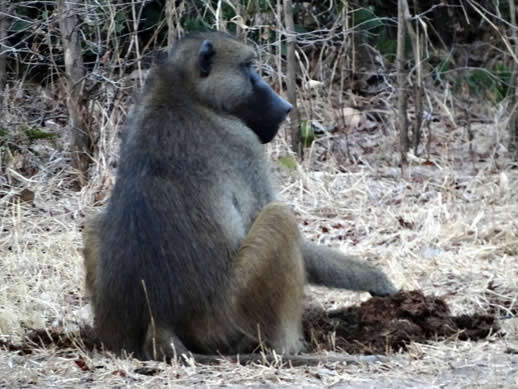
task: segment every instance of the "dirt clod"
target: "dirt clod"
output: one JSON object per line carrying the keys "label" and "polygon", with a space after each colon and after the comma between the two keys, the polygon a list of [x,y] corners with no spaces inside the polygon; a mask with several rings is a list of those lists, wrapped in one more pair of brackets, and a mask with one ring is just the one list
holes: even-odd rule
{"label": "dirt clod", "polygon": [[92,327],[86,326],[77,333],[73,332],[69,333],[65,333],[59,330],[31,329],[27,331],[21,343],[14,343],[8,340],[0,340],[0,347],[19,354],[24,355],[32,354],[34,350],[51,346],[55,346],[57,349],[66,351],[67,350],[81,348],[88,351],[94,350],[96,348],[101,349],[102,345],[95,335]]}

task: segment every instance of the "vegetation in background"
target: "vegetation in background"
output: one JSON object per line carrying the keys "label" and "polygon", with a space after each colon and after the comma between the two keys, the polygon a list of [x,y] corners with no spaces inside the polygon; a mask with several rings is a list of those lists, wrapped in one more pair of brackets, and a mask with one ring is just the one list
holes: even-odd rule
{"label": "vegetation in background", "polygon": [[[345,140],[343,163],[355,163],[356,158],[351,155],[349,135],[354,128],[343,114],[343,107],[353,107],[358,103],[354,96],[368,96],[380,100],[377,106],[397,106],[390,91],[403,88],[409,92],[412,105],[416,99],[418,120],[409,122],[409,133],[405,137],[412,141],[416,155],[423,152],[421,132],[429,125],[429,121],[444,118],[456,123],[456,116],[464,114],[466,101],[493,107],[509,105],[511,114],[514,89],[510,87],[516,60],[511,51],[516,46],[509,2],[495,1],[483,2],[454,0],[446,2],[439,0],[407,1],[405,52],[407,59],[404,63],[406,86],[397,80],[395,56],[397,49],[397,0],[381,1],[353,0],[310,2],[294,1],[289,11],[293,16],[296,49],[293,59],[288,59],[286,17],[281,0],[136,0],[129,2],[103,0],[74,3],[74,16],[77,20],[77,35],[84,75],[67,75],[65,60],[66,36],[61,33],[59,5],[56,1],[12,0],[2,4],[4,18],[0,18],[0,66],[0,84],[3,94],[25,106],[31,98],[31,91],[19,92],[29,82],[43,89],[50,98],[38,109],[34,104],[29,111],[4,104],[0,125],[7,131],[14,131],[21,119],[29,128],[40,128],[54,134],[57,142],[84,155],[81,170],[103,152],[116,133],[124,131],[123,123],[127,111],[120,103],[130,101],[134,88],[141,87],[148,68],[165,55],[170,28],[176,38],[193,31],[224,30],[255,43],[259,50],[260,72],[284,95],[292,77],[297,89],[297,123],[293,137],[298,137],[304,148],[319,145],[334,130],[333,137]],[[69,117],[75,117],[70,128],[79,128],[77,134],[84,138],[74,147],[74,137],[60,130],[68,119],[62,110],[67,100]],[[392,116],[376,108],[374,114],[367,113],[388,131],[396,128]],[[294,75],[287,77],[290,62],[295,67]],[[76,106],[71,106],[68,97],[72,96]],[[326,114],[319,107],[321,103],[325,104]],[[511,136],[509,149],[516,141]],[[416,85],[420,85],[420,93],[415,93]],[[167,5],[173,13],[167,16]],[[73,65],[68,71],[77,70]]]}

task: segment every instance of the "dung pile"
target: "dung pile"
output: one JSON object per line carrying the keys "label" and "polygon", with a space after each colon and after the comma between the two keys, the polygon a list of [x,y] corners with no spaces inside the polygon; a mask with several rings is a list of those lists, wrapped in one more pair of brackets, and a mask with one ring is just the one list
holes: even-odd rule
{"label": "dung pile", "polygon": [[442,298],[434,296],[425,296],[421,291],[402,291],[390,297],[373,297],[358,306],[354,306],[339,310],[327,312],[319,309],[312,309],[307,311],[303,321],[305,337],[314,351],[323,350],[341,350],[351,354],[384,354],[390,350],[403,352],[411,341],[423,343],[429,340],[435,340],[455,335],[461,340],[477,340],[499,331],[499,327],[495,316],[479,314],[454,316],[450,316],[450,310],[447,304]]}

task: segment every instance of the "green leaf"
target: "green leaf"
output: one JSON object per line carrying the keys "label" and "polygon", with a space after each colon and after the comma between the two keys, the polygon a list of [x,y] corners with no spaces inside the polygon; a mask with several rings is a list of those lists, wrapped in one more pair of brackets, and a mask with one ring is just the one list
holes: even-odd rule
{"label": "green leaf", "polygon": [[32,24],[23,20],[18,20],[13,24],[12,29],[12,30],[16,32],[20,32],[28,29],[31,25]]}
{"label": "green leaf", "polygon": [[292,171],[296,170],[297,164],[296,159],[292,156],[284,156],[279,159],[281,166],[284,166],[287,170]]}
{"label": "green leaf", "polygon": [[315,134],[314,134],[312,126],[311,121],[307,120],[301,120],[300,125],[300,135],[303,142],[304,147],[310,147],[315,138]]}
{"label": "green leaf", "polygon": [[51,139],[55,138],[56,135],[53,133],[49,133],[45,132],[38,128],[34,127],[32,128],[25,128],[24,131],[28,137],[31,141],[42,139]]}

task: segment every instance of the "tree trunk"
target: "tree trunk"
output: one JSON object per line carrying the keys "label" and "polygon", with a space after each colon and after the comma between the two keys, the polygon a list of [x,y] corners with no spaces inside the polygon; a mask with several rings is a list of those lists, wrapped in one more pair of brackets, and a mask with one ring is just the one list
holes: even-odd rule
{"label": "tree trunk", "polygon": [[[423,60],[424,40],[420,34],[421,28],[419,19],[416,22],[415,31],[412,25],[412,23],[410,12],[407,1],[405,0],[405,14],[406,26],[408,29],[410,35],[415,64],[417,75],[417,79],[414,87],[415,109],[415,119],[413,133],[413,141],[414,153],[417,157],[421,134],[421,130],[423,119],[423,95],[424,91],[423,84]],[[413,0],[414,9],[416,14],[418,11],[418,0]]]}
{"label": "tree trunk", "polygon": [[409,148],[407,121],[407,98],[405,64],[405,17],[404,13],[405,9],[403,1],[407,0],[398,0],[398,19],[397,42],[397,57],[396,61],[397,65],[397,75],[399,91],[398,102],[398,124],[400,135],[401,168],[402,175],[403,179],[407,177],[407,171],[408,163],[406,154]]}
{"label": "tree trunk", "polygon": [[[514,161],[518,161],[518,85],[518,63],[514,59],[512,69],[512,73],[510,85],[508,92],[510,99],[509,103],[510,115],[508,127],[510,137],[509,142],[509,150],[511,151],[511,155]],[[514,50],[518,58],[518,35],[516,31],[517,26],[516,13],[516,9],[514,0],[509,0],[510,15],[511,23],[511,37],[514,44]]]}
{"label": "tree trunk", "polygon": [[8,21],[8,17],[9,9],[7,1],[1,1],[0,4],[0,114],[2,113],[4,105],[6,78],[7,80],[6,67],[7,49]]}
{"label": "tree trunk", "polygon": [[283,81],[282,58],[282,43],[281,45],[282,37],[282,4],[281,0],[277,0],[276,6],[276,10],[278,17],[277,16],[276,40],[278,44],[276,51],[276,60],[278,80],[278,91],[281,95],[283,91]]}
{"label": "tree trunk", "polygon": [[296,83],[296,58],[295,53],[296,39],[293,14],[293,6],[291,0],[284,0],[284,15],[286,27],[287,45],[287,89],[288,101],[292,104],[293,108],[290,114],[290,120],[291,146],[293,151],[303,158],[303,151],[300,133],[300,125],[299,114],[297,108]]}
{"label": "tree trunk", "polygon": [[56,3],[59,14],[59,21],[65,60],[66,80],[67,106],[69,114],[69,119],[71,140],[72,166],[77,169],[80,187],[86,185],[86,175],[89,164],[90,140],[87,123],[87,111],[83,101],[83,97],[84,77],[85,73],[83,64],[81,48],[78,31],[79,20],[77,14],[80,3],[67,0],[57,0]]}

